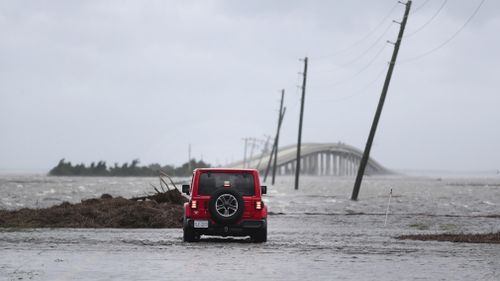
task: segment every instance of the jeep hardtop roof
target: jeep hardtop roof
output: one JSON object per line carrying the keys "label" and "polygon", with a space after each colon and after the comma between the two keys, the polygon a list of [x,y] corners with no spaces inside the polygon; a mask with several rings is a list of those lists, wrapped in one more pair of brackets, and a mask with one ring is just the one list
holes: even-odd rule
{"label": "jeep hardtop roof", "polygon": [[199,171],[202,172],[231,172],[235,173],[242,172],[257,172],[257,170],[256,169],[238,168],[198,168],[193,171],[195,172]]}

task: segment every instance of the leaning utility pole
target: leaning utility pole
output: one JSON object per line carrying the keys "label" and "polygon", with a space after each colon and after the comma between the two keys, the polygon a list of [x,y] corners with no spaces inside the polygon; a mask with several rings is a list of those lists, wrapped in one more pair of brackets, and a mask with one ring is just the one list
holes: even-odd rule
{"label": "leaning utility pole", "polygon": [[403,36],[408,17],[412,2],[413,1],[409,0],[406,4],[402,3],[406,6],[403,19],[400,24],[400,28],[397,40],[394,44],[394,49],[393,53],[382,91],[377,109],[375,115],[366,144],[366,146],[361,160],[353,190],[351,200],[357,200],[362,180],[369,157],[371,148],[373,142],[377,127],[383,107],[396,61],[398,53]]}
{"label": "leaning utility pole", "polygon": [[191,173],[193,172],[191,164],[191,145],[189,142],[188,147],[188,172]]}
{"label": "leaning utility pole", "polygon": [[308,58],[306,56],[304,59],[304,67],[303,78],[302,89],[301,106],[299,124],[298,138],[297,149],[296,163],[295,180],[295,190],[298,190],[299,186],[300,163],[301,159],[301,144],[302,130],[303,118],[304,106],[305,94],[307,75]]}
{"label": "leaning utility pole", "polygon": [[259,170],[261,163],[264,157],[268,151],[269,143],[271,136],[267,136],[264,146],[262,150],[262,152],[258,163],[256,169]]}
{"label": "leaning utility pole", "polygon": [[247,162],[247,151],[248,141],[250,138],[246,137],[248,138],[243,138],[244,142],[244,153],[243,164],[243,168],[246,168]]}
{"label": "leaning utility pole", "polygon": [[276,148],[274,144],[275,142],[274,140],[271,152],[269,155],[268,163],[265,170],[263,182],[266,182],[267,180],[267,176],[268,176],[271,165],[272,160],[274,155],[274,152]]}
{"label": "leaning utility pole", "polygon": [[250,139],[251,143],[251,147],[250,151],[249,160],[252,160],[253,158],[253,153],[255,148],[257,144],[257,142],[256,144],[257,140],[256,138],[252,138]]}
{"label": "leaning utility pole", "polygon": [[276,148],[274,152],[273,172],[272,177],[272,185],[276,184],[275,183],[276,169],[277,164],[277,160],[279,144],[279,139],[280,131],[282,120],[281,116],[283,113],[283,106],[285,90],[283,89],[282,88],[281,95],[281,99],[280,106],[278,127],[276,136],[275,140],[275,144]]}
{"label": "leaning utility pole", "polygon": [[267,166],[265,171],[264,180],[262,181],[266,182],[274,155],[278,148],[277,147],[277,139],[281,125],[285,115],[286,111],[286,107],[284,107],[282,112],[278,121],[278,125],[277,134],[274,139],[272,150],[269,157]]}

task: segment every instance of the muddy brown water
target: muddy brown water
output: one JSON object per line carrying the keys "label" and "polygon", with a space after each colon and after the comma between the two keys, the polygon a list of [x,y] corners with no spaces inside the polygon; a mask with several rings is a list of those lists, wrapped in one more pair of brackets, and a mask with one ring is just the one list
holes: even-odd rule
{"label": "muddy brown water", "polygon": [[[500,280],[500,244],[469,244],[429,241],[396,240],[395,236],[407,234],[466,233],[482,233],[500,231],[500,219],[490,216],[500,213],[500,177],[493,176],[487,177],[376,177],[369,177],[364,181],[358,202],[349,201],[354,178],[301,177],[301,190],[293,191],[293,178],[279,177],[275,187],[270,187],[266,202],[270,210],[268,243],[254,244],[247,239],[217,238],[203,237],[201,242],[189,244],[181,242],[182,230],[175,229],[0,229],[0,280],[197,280],[252,280],[256,279],[277,280]],[[73,202],[98,196],[103,193],[127,197],[137,196],[149,191],[149,182],[154,183],[154,178],[55,178],[42,176],[17,175],[13,176],[0,176],[0,208],[43,207],[66,201]],[[384,224],[389,191],[392,187],[393,193],[387,225]]]}

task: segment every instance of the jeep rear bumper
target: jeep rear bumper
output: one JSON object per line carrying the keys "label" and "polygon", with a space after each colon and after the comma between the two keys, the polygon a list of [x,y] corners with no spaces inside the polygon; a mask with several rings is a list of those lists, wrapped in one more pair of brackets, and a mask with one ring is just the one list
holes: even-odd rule
{"label": "jeep rear bumper", "polygon": [[238,223],[225,225],[223,224],[214,223],[209,220],[208,223],[208,228],[194,228],[194,219],[186,219],[184,223],[184,227],[187,227],[193,230],[196,234],[201,235],[227,236],[248,236],[253,234],[262,229],[267,228],[267,223],[266,219],[258,220],[243,220]]}

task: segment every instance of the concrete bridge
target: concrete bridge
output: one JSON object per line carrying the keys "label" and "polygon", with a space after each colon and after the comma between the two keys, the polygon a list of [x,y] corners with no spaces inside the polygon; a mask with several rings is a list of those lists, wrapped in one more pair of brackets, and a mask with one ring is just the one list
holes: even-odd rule
{"label": "concrete bridge", "polygon": [[[350,176],[356,175],[363,152],[355,147],[340,142],[338,143],[303,143],[301,149],[301,174],[311,175]],[[277,175],[291,175],[295,174],[296,156],[297,150],[295,145],[291,145],[279,149],[278,154],[277,171]],[[258,155],[250,159],[243,163],[243,161],[230,165],[235,168],[254,168],[259,170],[263,175],[267,167],[270,155],[268,153],[264,155]],[[365,172],[366,175],[383,174],[391,174],[391,172],[373,159],[369,159]]]}

